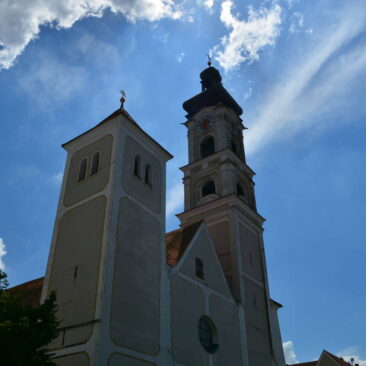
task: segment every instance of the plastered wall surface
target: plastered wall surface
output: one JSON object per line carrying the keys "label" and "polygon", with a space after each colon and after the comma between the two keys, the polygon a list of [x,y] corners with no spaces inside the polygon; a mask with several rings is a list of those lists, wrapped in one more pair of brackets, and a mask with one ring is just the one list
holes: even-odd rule
{"label": "plastered wall surface", "polygon": [[208,357],[207,353],[199,342],[198,333],[198,325],[200,317],[205,315],[205,301],[203,291],[198,287],[174,275],[171,280],[171,294],[172,298],[171,313],[172,325],[171,323],[172,335],[172,347],[173,357],[175,361],[186,366],[208,366]]}
{"label": "plastered wall surface", "polygon": [[319,366],[335,366],[336,364],[336,362],[332,360],[329,356],[323,356],[320,361]]}
{"label": "plastered wall surface", "polygon": [[[108,135],[77,151],[72,157],[67,179],[67,183],[64,200],[64,205],[69,206],[85,198],[102,190],[108,182],[110,169],[112,146],[113,139],[112,135]],[[100,168],[98,174],[91,176],[89,174],[91,166],[92,155],[97,151],[101,151],[100,164]],[[79,168],[82,158],[88,157],[87,178],[81,182],[77,182]]]}
{"label": "plastered wall surface", "polygon": [[262,282],[264,277],[263,274],[261,253],[260,246],[260,241],[259,234],[254,233],[242,224],[239,224],[240,240],[242,247],[242,258],[243,268],[244,272],[248,274],[256,280]]}
{"label": "plastered wall surface", "polygon": [[85,353],[75,353],[77,354],[73,354],[53,359],[57,366],[87,366],[90,364],[88,355]]}
{"label": "plastered wall surface", "polygon": [[264,292],[264,288],[250,280],[244,278],[244,284],[246,297],[245,312],[245,316],[247,320],[247,337],[249,360],[250,365],[271,365],[271,354],[269,334],[268,323],[266,309],[266,301]]}
{"label": "plastered wall surface", "polygon": [[[56,240],[56,246],[50,279],[49,292],[56,289],[57,301],[59,308],[57,316],[61,323],[61,328],[89,322],[95,319],[95,313],[98,273],[101,251],[106,201],[106,197],[102,196],[67,211],[60,220]],[[68,344],[84,342],[89,336],[91,328],[82,330],[72,329],[65,335],[65,340]]]}
{"label": "plastered wall surface", "polygon": [[116,249],[115,254],[110,332],[114,343],[120,345],[152,355],[159,354],[160,320],[160,274],[161,252],[161,227],[159,221],[138,205],[127,198],[121,198],[120,203]]}
{"label": "plastered wall surface", "polygon": [[[122,168],[122,185],[126,192],[141,203],[157,213],[161,213],[161,206],[162,168],[159,160],[155,157],[133,138],[127,135],[125,142],[124,156]],[[138,178],[133,174],[135,157],[136,155],[140,156],[142,164],[141,171],[141,179]],[[147,163],[151,165],[152,171],[152,183],[151,188],[144,180],[145,167]]]}
{"label": "plastered wall surface", "polygon": [[180,269],[180,271],[195,280],[197,280],[195,269],[195,259],[198,258],[202,260],[204,267],[204,280],[202,280],[208,287],[226,296],[231,298],[231,294],[227,284],[213,247],[205,230],[201,230],[199,235],[191,245],[193,245],[192,249],[189,254],[185,259]]}
{"label": "plastered wall surface", "polygon": [[217,253],[220,262],[222,267],[225,272],[230,270],[231,268],[230,242],[229,222],[222,222],[214,225],[210,225],[208,229]]}
{"label": "plastered wall surface", "polygon": [[270,309],[270,314],[271,328],[273,343],[274,353],[278,364],[281,365],[285,364],[285,362],[283,350],[282,341],[279,324],[277,311],[273,304],[272,305]]}
{"label": "plastered wall surface", "polygon": [[120,354],[116,353],[111,355],[109,359],[108,366],[155,366],[156,364],[130,357]]}
{"label": "plastered wall surface", "polygon": [[209,298],[210,315],[217,328],[217,340],[219,347],[217,351],[213,355],[215,366],[230,365],[242,365],[242,360],[240,338],[239,320],[237,306],[231,302],[213,294]]}

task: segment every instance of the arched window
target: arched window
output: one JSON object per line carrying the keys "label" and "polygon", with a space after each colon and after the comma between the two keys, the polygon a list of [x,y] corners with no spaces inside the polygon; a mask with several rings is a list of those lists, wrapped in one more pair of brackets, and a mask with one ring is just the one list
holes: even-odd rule
{"label": "arched window", "polygon": [[215,145],[214,138],[211,136],[209,136],[201,142],[200,147],[201,158],[204,158],[215,153]]}
{"label": "arched window", "polygon": [[237,195],[240,196],[244,197],[244,193],[243,188],[240,183],[237,183]]}
{"label": "arched window", "polygon": [[87,166],[88,160],[89,159],[85,158],[81,161],[79,168],[78,176],[77,181],[78,182],[85,180],[86,176]]}
{"label": "arched window", "polygon": [[146,164],[145,169],[145,174],[144,179],[145,183],[151,186],[152,185],[151,172],[152,174],[151,170],[151,166],[150,164]]}
{"label": "arched window", "polygon": [[140,178],[141,178],[141,159],[139,155],[137,155],[135,156],[134,165],[134,175]]}
{"label": "arched window", "polygon": [[96,152],[95,152],[92,158],[92,164],[91,168],[90,175],[94,175],[98,173],[99,172],[100,158],[100,152],[98,151]]}
{"label": "arched window", "polygon": [[199,258],[195,258],[195,268],[196,276],[202,279],[203,281],[204,277],[204,266],[203,261]]}
{"label": "arched window", "polygon": [[202,186],[202,197],[206,196],[210,194],[215,194],[216,192],[215,185],[214,181],[210,181],[208,182]]}

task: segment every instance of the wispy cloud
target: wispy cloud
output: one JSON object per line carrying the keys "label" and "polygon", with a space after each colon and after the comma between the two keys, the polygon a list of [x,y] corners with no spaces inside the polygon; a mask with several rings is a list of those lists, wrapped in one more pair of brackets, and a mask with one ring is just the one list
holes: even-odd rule
{"label": "wispy cloud", "polygon": [[288,341],[283,343],[283,347],[285,358],[287,364],[293,364],[298,363],[298,362],[295,351],[294,346],[292,341]]}
{"label": "wispy cloud", "polygon": [[39,35],[41,26],[54,26],[59,29],[72,27],[75,22],[87,17],[101,17],[106,8],[113,12],[123,14],[128,21],[133,22],[140,20],[156,21],[162,18],[171,18],[176,19],[181,17],[182,13],[175,4],[173,0],[132,0],[128,1],[110,0],[78,0],[70,1],[48,0],[13,0],[11,4],[7,1],[0,2],[0,69],[8,69],[13,65],[15,60],[23,51],[27,45]]}
{"label": "wispy cloud", "polygon": [[350,347],[346,349],[338,353],[337,352],[337,356],[344,358],[347,362],[350,362],[352,358],[354,362],[354,364],[359,364],[359,366],[366,366],[366,360],[364,360],[360,359],[359,355],[359,351],[358,347]]}
{"label": "wispy cloud", "polygon": [[185,55],[185,52],[181,52],[176,58],[179,63],[181,63]]}
{"label": "wispy cloud", "polygon": [[221,10],[220,19],[225,26],[230,30],[229,34],[224,36],[221,40],[220,44],[214,47],[212,51],[215,55],[215,59],[219,62],[220,66],[227,70],[233,69],[244,62],[252,62],[259,59],[259,52],[266,46],[274,44],[276,39],[280,32],[281,18],[281,7],[275,3],[268,8],[263,7],[256,11],[253,7],[248,7],[248,20],[240,20],[238,15],[233,15],[233,2],[230,0],[226,0],[222,3]]}
{"label": "wispy cloud", "polygon": [[0,238],[0,270],[4,271],[5,269],[5,265],[3,261],[3,258],[7,253],[5,244],[2,238]]}
{"label": "wispy cloud", "polygon": [[60,185],[62,181],[63,177],[63,172],[58,172],[58,173],[52,176],[52,180],[55,184]]}
{"label": "wispy cloud", "polygon": [[26,92],[31,99],[39,104],[48,107],[50,102],[54,102],[67,100],[81,90],[84,85],[87,76],[86,71],[83,67],[69,65],[57,59],[49,53],[43,51],[38,54],[38,61],[28,66],[28,72],[20,74],[17,81],[21,89]]}
{"label": "wispy cloud", "polygon": [[179,182],[170,188],[167,193],[166,204],[166,216],[170,216],[170,215],[178,213],[179,210],[183,208],[184,196],[184,188],[183,184]]}
{"label": "wispy cloud", "polygon": [[301,30],[304,26],[304,17],[302,13],[298,12],[294,12],[291,17],[291,21],[289,29],[290,34],[291,33],[295,33]]}
{"label": "wispy cloud", "polygon": [[306,58],[295,65],[278,84],[268,89],[268,93],[254,120],[259,121],[248,130],[247,147],[248,154],[253,153],[278,138],[284,139],[292,136],[301,130],[321,121],[320,117],[330,111],[338,111],[348,91],[352,81],[366,71],[366,43],[351,47],[346,47],[365,27],[365,15],[358,16],[357,11],[344,14],[343,21],[324,35],[323,39],[308,53]]}
{"label": "wispy cloud", "polygon": [[246,100],[250,98],[252,95],[253,91],[252,87],[249,87],[249,88],[244,95],[244,99]]}

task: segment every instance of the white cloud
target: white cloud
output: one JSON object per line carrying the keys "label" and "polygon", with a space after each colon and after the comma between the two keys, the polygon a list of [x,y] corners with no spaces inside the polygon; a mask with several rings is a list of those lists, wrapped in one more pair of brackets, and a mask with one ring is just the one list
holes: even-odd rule
{"label": "white cloud", "polygon": [[58,173],[52,176],[52,181],[58,185],[61,184],[63,177],[63,172],[58,172]]}
{"label": "white cloud", "polygon": [[221,10],[220,19],[226,27],[230,30],[229,34],[224,36],[221,40],[220,44],[213,48],[213,53],[216,54],[215,58],[226,71],[236,67],[244,62],[252,62],[259,59],[259,51],[269,45],[274,45],[276,39],[280,32],[281,16],[281,7],[277,4],[272,4],[270,8],[262,8],[256,11],[251,7],[248,7],[248,21],[240,20],[238,16],[232,13],[233,3],[231,0],[226,0],[222,3]]}
{"label": "white cloud", "polygon": [[2,238],[0,238],[0,270],[5,271],[5,265],[3,261],[3,255],[4,257],[7,253],[6,249],[5,244]]}
{"label": "white cloud", "polygon": [[366,360],[362,360],[358,355],[358,347],[350,347],[336,354],[338,355],[336,356],[344,358],[347,362],[350,362],[351,360],[352,357],[354,361],[353,365],[354,364],[359,364],[359,366],[366,366]]}
{"label": "white cloud", "polygon": [[176,19],[183,15],[172,0],[76,0],[70,1],[48,0],[13,0],[0,2],[0,69],[8,69],[13,65],[15,60],[23,51],[26,46],[39,35],[41,26],[53,26],[59,29],[72,27],[75,22],[86,17],[101,17],[105,8],[115,13],[120,13],[124,15],[128,21],[133,22],[140,20],[156,21],[165,17]]}
{"label": "white cloud", "polygon": [[300,0],[286,0],[288,4],[289,8],[293,7],[294,5],[299,3]]}
{"label": "white cloud", "polygon": [[289,29],[290,34],[291,33],[295,33],[299,31],[304,25],[304,17],[302,13],[298,12],[294,12],[291,17],[291,21]]}
{"label": "white cloud", "polygon": [[292,341],[288,341],[283,343],[283,347],[285,358],[287,364],[291,364],[298,363],[295,352],[293,343]]}
{"label": "white cloud", "polygon": [[203,3],[206,9],[211,11],[214,5],[214,0],[205,0],[204,3]]}
{"label": "white cloud", "polygon": [[185,55],[185,52],[181,52],[176,58],[179,63],[181,63]]}
{"label": "white cloud", "polygon": [[182,183],[177,183],[168,191],[166,201],[166,216],[170,216],[170,215],[178,213],[179,210],[183,208],[184,196],[184,188]]}
{"label": "white cloud", "polygon": [[250,87],[244,95],[244,99],[246,100],[250,98],[252,95],[253,91],[251,87]]}
{"label": "white cloud", "polygon": [[364,17],[358,17],[355,12],[345,15],[342,23],[325,34],[322,41],[317,41],[317,46],[307,53],[307,57],[295,64],[285,75],[284,79],[272,87],[268,88],[268,93],[253,120],[259,121],[247,131],[247,150],[250,155],[272,141],[288,138],[303,129],[321,123],[322,117],[329,113],[334,113],[341,108],[342,104],[346,103],[346,97],[353,80],[360,76],[362,72],[366,72],[366,43],[351,47],[342,47],[349,45],[350,41],[362,31],[365,21]]}

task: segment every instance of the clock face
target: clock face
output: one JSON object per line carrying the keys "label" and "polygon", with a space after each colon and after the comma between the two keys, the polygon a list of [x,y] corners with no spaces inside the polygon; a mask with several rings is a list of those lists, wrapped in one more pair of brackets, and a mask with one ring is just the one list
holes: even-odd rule
{"label": "clock face", "polygon": [[213,128],[212,127],[214,123],[214,118],[212,115],[208,114],[206,115],[204,115],[201,119],[196,122],[196,129],[201,132],[204,132],[211,128]]}

